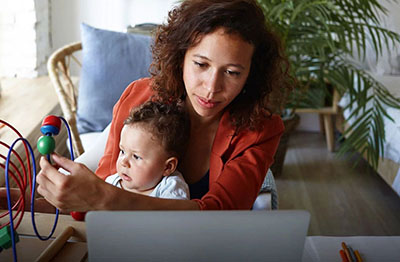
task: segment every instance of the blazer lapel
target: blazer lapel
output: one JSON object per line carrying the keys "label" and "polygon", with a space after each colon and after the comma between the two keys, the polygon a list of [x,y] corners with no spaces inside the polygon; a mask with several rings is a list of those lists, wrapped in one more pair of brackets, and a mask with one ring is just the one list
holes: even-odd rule
{"label": "blazer lapel", "polygon": [[225,153],[229,146],[235,133],[235,129],[232,125],[229,118],[229,112],[225,112],[220,120],[216,135],[213,144],[211,152],[210,161],[210,183],[217,179],[217,174],[221,173],[224,163],[222,159],[223,154]]}

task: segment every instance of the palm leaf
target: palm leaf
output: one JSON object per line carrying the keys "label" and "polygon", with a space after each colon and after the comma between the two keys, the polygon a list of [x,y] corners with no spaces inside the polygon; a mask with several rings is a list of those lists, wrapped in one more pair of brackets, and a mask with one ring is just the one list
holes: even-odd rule
{"label": "palm leaf", "polygon": [[[321,107],[324,95],[329,94],[330,90],[326,82],[330,83],[343,95],[348,94],[351,102],[347,107],[353,111],[346,120],[350,126],[345,133],[346,138],[337,155],[342,155],[354,150],[366,155],[373,167],[377,168],[379,158],[384,152],[385,131],[383,124],[383,117],[393,120],[386,111],[385,107],[400,108],[400,99],[395,97],[381,84],[354,62],[351,62],[348,58],[355,55],[361,60],[365,59],[369,44],[378,57],[385,50],[400,43],[400,35],[381,26],[381,18],[387,14],[387,10],[376,0],[259,0],[269,22],[282,37],[287,54],[291,63],[293,75],[305,86],[312,82],[321,91],[299,88],[293,95],[288,107]],[[349,120],[353,120],[350,124]]]}

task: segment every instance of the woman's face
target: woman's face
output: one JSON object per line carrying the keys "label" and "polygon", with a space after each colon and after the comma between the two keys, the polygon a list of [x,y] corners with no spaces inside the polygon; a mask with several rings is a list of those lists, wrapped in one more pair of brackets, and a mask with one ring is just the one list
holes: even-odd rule
{"label": "woman's face", "polygon": [[204,118],[212,118],[220,115],[225,107],[241,92],[249,74],[251,65],[251,61],[254,49],[253,45],[245,41],[238,34],[229,34],[225,33],[224,29],[220,28],[214,32],[204,36],[198,44],[188,49],[185,55],[183,67],[183,78],[187,95],[186,101],[191,111]]}

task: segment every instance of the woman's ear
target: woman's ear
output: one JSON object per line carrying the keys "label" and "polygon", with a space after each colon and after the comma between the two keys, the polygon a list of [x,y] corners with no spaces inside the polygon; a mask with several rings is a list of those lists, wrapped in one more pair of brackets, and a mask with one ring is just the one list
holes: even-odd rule
{"label": "woman's ear", "polygon": [[168,176],[172,174],[176,169],[178,164],[178,160],[177,157],[171,157],[167,159],[165,163],[165,167],[164,171],[163,176]]}

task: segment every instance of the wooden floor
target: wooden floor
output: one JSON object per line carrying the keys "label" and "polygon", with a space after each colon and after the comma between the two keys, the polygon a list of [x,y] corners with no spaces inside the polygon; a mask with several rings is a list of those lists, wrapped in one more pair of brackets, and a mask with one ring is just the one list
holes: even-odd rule
{"label": "wooden floor", "polygon": [[352,167],[357,158],[337,159],[334,153],[328,152],[323,135],[319,133],[296,132],[290,137],[289,146],[281,176],[276,177],[279,199],[279,209],[304,209],[310,211],[311,219],[308,235],[350,236],[355,235],[400,235],[400,198],[363,159],[357,167]]}

